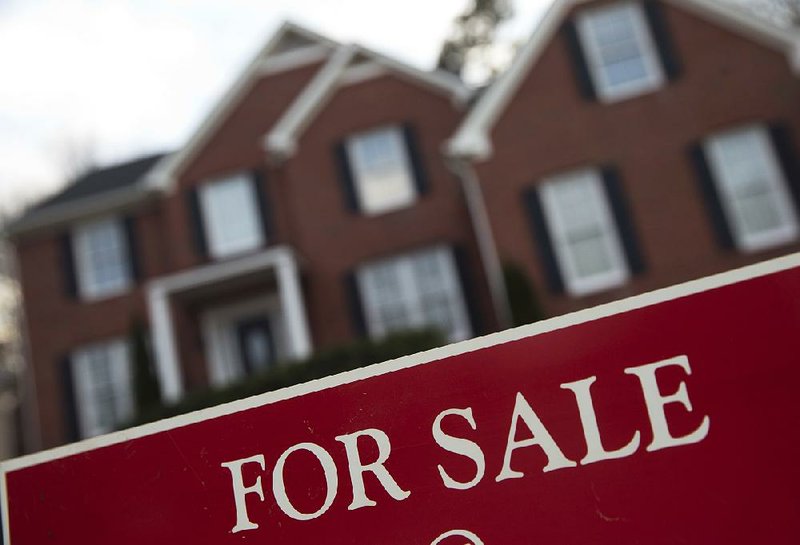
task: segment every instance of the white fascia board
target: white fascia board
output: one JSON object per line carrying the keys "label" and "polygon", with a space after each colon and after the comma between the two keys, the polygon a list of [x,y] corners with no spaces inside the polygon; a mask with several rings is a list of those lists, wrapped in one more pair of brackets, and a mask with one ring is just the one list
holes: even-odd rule
{"label": "white fascia board", "polygon": [[711,22],[784,53],[791,59],[798,42],[798,34],[796,30],[775,25],[747,10],[735,4],[721,3],[717,0],[667,0],[674,5],[687,10]]}
{"label": "white fascia board", "polygon": [[138,182],[128,187],[86,197],[72,201],[45,207],[39,210],[29,212],[9,224],[6,229],[6,233],[12,238],[43,229],[57,227],[93,216],[128,209],[141,203],[155,194],[142,184]]}
{"label": "white fascia board", "polygon": [[[284,114],[272,130],[264,136],[263,145],[268,154],[279,159],[285,159],[295,153],[300,136],[305,128],[339,87],[356,83],[390,72],[428,86],[439,92],[445,92],[456,104],[465,104],[474,92],[454,75],[440,71],[426,72],[359,45],[348,44],[340,46]],[[347,68],[357,56],[364,56],[370,59],[367,63]]]}
{"label": "white fascia board", "polygon": [[328,57],[332,50],[331,46],[320,44],[316,44],[277,54],[268,57],[262,60],[258,69],[258,74],[263,77],[292,70],[322,61]]}
{"label": "white fascia board", "polygon": [[376,62],[367,62],[365,63],[357,64],[346,69],[342,74],[338,83],[339,88],[360,83],[386,75],[390,72],[385,66]]}
{"label": "white fascia board", "polygon": [[263,251],[234,260],[209,264],[179,272],[152,280],[148,286],[148,292],[168,294],[184,291],[223,281],[227,279],[277,266],[284,263],[298,263],[295,254],[289,246],[276,246]]}
{"label": "white fascia board", "polygon": [[794,73],[800,75],[800,38],[798,38],[795,43],[791,57],[791,66]]}
{"label": "white fascia board", "polygon": [[[590,0],[555,0],[530,38],[518,54],[507,71],[490,87],[478,101],[447,144],[445,150],[451,156],[480,161],[489,158],[492,152],[490,133],[500,114],[513,97],[519,86],[554,35],[564,18],[572,7]],[[776,26],[733,5],[721,4],[716,0],[666,0],[677,7],[685,9],[707,20],[786,54],[788,62],[795,73],[800,73],[800,39],[795,31]]]}
{"label": "white fascia board", "polygon": [[473,89],[465,84],[460,78],[448,72],[438,69],[430,71],[422,70],[393,58],[361,45],[356,45],[358,53],[368,57],[373,61],[384,66],[389,70],[408,77],[413,80],[427,85],[435,90],[446,93],[458,104],[464,104],[470,99],[473,93]]}
{"label": "white fascia board", "polygon": [[[199,151],[263,75],[265,63],[285,35],[290,32],[298,34],[317,42],[324,47],[332,48],[338,46],[336,42],[320,35],[295,23],[287,21],[283,23],[279,29],[257,54],[234,83],[212,109],[182,148],[171,157],[157,177],[152,177],[150,181],[152,186],[169,191],[175,186],[175,182],[182,170]],[[280,54],[275,57],[284,55]]]}
{"label": "white fascia board", "polygon": [[336,84],[342,74],[356,54],[356,47],[348,44],[339,47],[298,96],[264,139],[264,146],[269,153],[280,158],[287,157],[293,154],[296,149],[297,141],[302,131],[336,88]]}

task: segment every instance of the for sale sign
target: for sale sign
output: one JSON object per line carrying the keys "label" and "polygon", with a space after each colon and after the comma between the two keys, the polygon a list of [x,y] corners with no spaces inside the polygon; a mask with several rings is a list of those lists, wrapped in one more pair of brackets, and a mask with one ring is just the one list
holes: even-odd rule
{"label": "for sale sign", "polygon": [[566,316],[8,462],[3,467],[5,537],[9,544],[295,544],[299,543],[460,545],[677,543],[686,544],[795,544],[800,542],[800,457],[798,384],[800,375],[800,254]]}

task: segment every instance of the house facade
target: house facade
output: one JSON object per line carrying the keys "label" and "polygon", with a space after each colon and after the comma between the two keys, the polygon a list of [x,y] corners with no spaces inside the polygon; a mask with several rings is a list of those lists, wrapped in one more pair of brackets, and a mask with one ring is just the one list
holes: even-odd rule
{"label": "house facade", "polygon": [[796,196],[800,113],[799,43],[796,35],[696,0],[597,2],[556,2],[507,72],[478,96],[450,74],[421,71],[358,45],[340,44],[292,24],[285,25],[257,56],[182,149],[90,173],[19,218],[11,229],[17,251],[26,318],[32,393],[43,448],[108,431],[134,414],[131,336],[136,324],[148,327],[163,400],[174,402],[193,390],[227,384],[259,371],[362,336],[377,338],[396,330],[435,325],[453,342],[510,326],[511,318],[502,268],[511,263],[523,269],[550,316],[797,250],[800,237]]}

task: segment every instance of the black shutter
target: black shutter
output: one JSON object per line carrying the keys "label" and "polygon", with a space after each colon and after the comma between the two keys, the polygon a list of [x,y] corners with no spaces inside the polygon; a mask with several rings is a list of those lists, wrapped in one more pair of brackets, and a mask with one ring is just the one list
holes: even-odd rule
{"label": "black shutter", "polygon": [[66,439],[68,442],[77,441],[80,437],[77,410],[75,390],[75,385],[73,379],[71,358],[68,356],[64,356],[59,364],[62,381],[63,403],[64,416],[65,420]]}
{"label": "black shutter", "polygon": [[523,197],[533,237],[539,258],[544,271],[548,287],[553,293],[564,293],[564,285],[562,277],[556,258],[550,233],[544,215],[540,198],[536,188],[530,188],[524,192]]}
{"label": "black shutter", "polygon": [[800,153],[792,136],[790,128],[786,124],[777,123],[768,127],[774,148],[780,162],[785,178],[794,201],[797,212],[800,212]]}
{"label": "black shutter", "polygon": [[191,224],[192,236],[196,253],[202,257],[206,257],[208,254],[207,244],[203,221],[202,212],[199,199],[199,192],[197,188],[192,188],[187,195],[189,214],[189,219]]}
{"label": "black shutter", "polygon": [[356,333],[359,337],[366,337],[368,334],[362,299],[355,272],[350,272],[344,276],[344,285],[351,318],[354,329]]}
{"label": "black shutter", "polygon": [[70,232],[65,232],[60,239],[60,248],[61,266],[64,285],[64,292],[69,298],[76,299],[78,296],[77,273],[75,265],[75,258],[73,248],[72,236]]}
{"label": "black shutter", "polygon": [[360,209],[356,192],[355,182],[346,147],[345,141],[341,141],[334,147],[334,152],[338,174],[347,208],[354,212],[358,212]]}
{"label": "black shutter", "polygon": [[124,217],[123,223],[127,246],[128,266],[131,280],[135,283],[142,279],[142,273],[139,257],[138,238],[135,230],[136,226],[135,218],[131,216]]}
{"label": "black shutter", "polygon": [[477,292],[477,285],[476,278],[465,248],[456,245],[453,249],[453,253],[458,271],[462,292],[469,316],[471,327],[472,335],[477,336],[486,333],[486,326],[484,322],[478,301]]}
{"label": "black shutter", "polygon": [[667,21],[663,11],[663,4],[658,0],[646,0],[644,3],[644,8],[651,32],[652,36],[657,48],[665,74],[669,80],[673,80],[680,76],[682,69],[680,59],[677,53]]}
{"label": "black shutter", "polygon": [[412,170],[413,178],[418,195],[423,195],[429,190],[429,183],[424,166],[424,162],[420,148],[417,132],[414,127],[406,123],[403,127],[403,134]]}
{"label": "black shutter", "polygon": [[620,238],[624,248],[629,268],[633,274],[639,274],[645,270],[645,263],[641,251],[640,246],[632,220],[629,207],[617,169],[613,167],[607,166],[602,169],[602,174],[605,190],[618,230]]}
{"label": "black shutter", "polygon": [[596,92],[584,53],[579,38],[576,26],[572,20],[566,20],[562,27],[563,40],[566,45],[568,54],[572,62],[576,82],[581,96],[588,100],[596,100]]}
{"label": "black shutter", "polygon": [[265,182],[265,177],[259,169],[252,172],[252,182],[257,202],[264,239],[267,244],[271,243],[274,235],[274,225],[272,211],[266,189]]}
{"label": "black shutter", "polygon": [[705,153],[701,144],[695,144],[689,148],[690,160],[695,171],[700,190],[719,245],[723,248],[728,249],[734,248],[733,237],[726,219],[720,198]]}

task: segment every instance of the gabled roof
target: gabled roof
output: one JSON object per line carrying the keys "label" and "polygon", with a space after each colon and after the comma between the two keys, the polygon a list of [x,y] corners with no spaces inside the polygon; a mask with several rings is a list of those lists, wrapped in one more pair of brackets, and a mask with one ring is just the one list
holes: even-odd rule
{"label": "gabled roof", "polygon": [[339,44],[335,41],[321,35],[295,23],[287,21],[283,23],[275,34],[256,55],[234,83],[212,109],[184,146],[174,154],[148,178],[148,185],[160,189],[170,189],[174,181],[236,107],[245,97],[250,89],[264,76],[326,59]]}
{"label": "gabled roof", "polygon": [[[480,97],[447,145],[447,153],[452,156],[480,160],[490,157],[492,152],[491,131],[496,121],[544,50],[572,8],[590,0],[555,0],[530,38],[523,46],[506,72]],[[687,10],[718,25],[785,54],[792,70],[800,74],[800,36],[792,30],[775,26],[733,5],[715,0],[664,0],[671,4]]]}
{"label": "gabled roof", "polygon": [[145,178],[166,155],[162,153],[147,156],[105,168],[95,169],[81,176],[54,195],[36,204],[23,213],[19,218],[10,223],[7,229],[10,234],[20,234],[26,231],[53,224],[72,220],[96,212],[130,204],[146,196]]}
{"label": "gabled roof", "polygon": [[275,125],[264,137],[263,145],[270,154],[280,159],[288,157],[294,153],[300,135],[339,87],[348,81],[355,82],[371,76],[389,72],[410,80],[450,97],[455,103],[466,104],[473,92],[456,75],[440,70],[424,71],[365,47],[355,44],[344,44],[339,47],[298,96]]}

